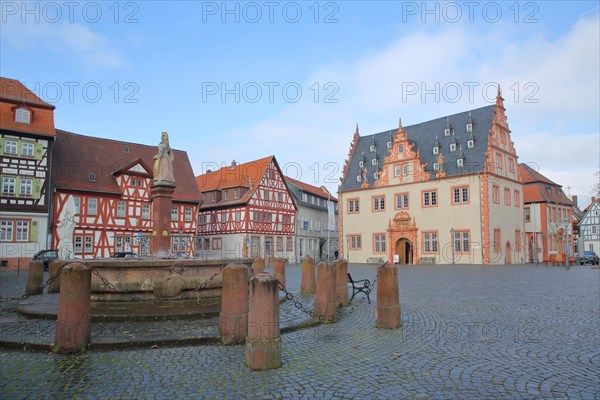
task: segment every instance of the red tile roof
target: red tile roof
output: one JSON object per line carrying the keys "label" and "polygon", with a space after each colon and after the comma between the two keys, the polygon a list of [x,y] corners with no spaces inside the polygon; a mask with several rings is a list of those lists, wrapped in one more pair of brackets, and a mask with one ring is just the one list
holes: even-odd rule
{"label": "red tile roof", "polygon": [[583,213],[585,213],[591,208],[594,203],[599,203],[600,205],[600,198],[598,198],[592,197],[592,200],[588,206],[584,208]]}
{"label": "red tile roof", "polygon": [[304,191],[323,198],[329,198],[333,201],[338,201],[324,186],[318,187],[305,183],[289,177],[285,176],[285,180],[299,187]]}
{"label": "red tile roof", "polygon": [[[57,129],[57,136],[53,153],[53,182],[59,189],[89,191],[108,194],[121,194],[114,175],[122,172],[124,168],[134,166],[140,159],[145,169],[153,165],[153,159],[158,147],[81,135]],[[173,166],[176,186],[173,199],[179,201],[199,202],[200,195],[195,184],[193,171],[186,152],[179,150],[174,150]],[[89,173],[96,175],[96,181],[92,182],[87,178]],[[161,139],[157,135],[157,142]]]}
{"label": "red tile roof", "polygon": [[521,179],[524,184],[529,183],[539,182],[548,184],[552,185],[561,186],[554,182],[544,176],[538,172],[528,165],[520,162],[519,167]]}
{"label": "red tile roof", "polygon": [[16,103],[24,103],[33,106],[51,109],[55,109],[55,106],[42,100],[24,85],[20,81],[4,77],[0,77],[0,100]]}
{"label": "red tile roof", "polygon": [[519,165],[520,175],[524,185],[523,193],[524,191],[524,203],[547,202],[571,206],[573,205],[572,201],[566,196],[562,190],[562,186],[557,184],[549,179],[526,164],[520,163]]}

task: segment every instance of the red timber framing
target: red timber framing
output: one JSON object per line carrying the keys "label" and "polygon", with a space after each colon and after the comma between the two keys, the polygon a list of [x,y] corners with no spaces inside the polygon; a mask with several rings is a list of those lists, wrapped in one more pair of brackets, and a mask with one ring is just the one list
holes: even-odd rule
{"label": "red timber framing", "polygon": [[[56,227],[68,198],[73,195],[77,209],[76,224],[73,236],[74,256],[85,258],[109,257],[117,251],[132,251],[141,256],[149,255],[149,239],[153,232],[153,220],[150,191],[153,180],[151,166],[156,147],[89,137],[59,131],[57,136],[56,153],[58,168],[70,165],[83,165],[82,170],[74,167],[69,175],[75,179],[66,179],[62,176],[55,175],[56,188],[53,205],[52,232],[53,247],[59,246]],[[199,198],[186,152],[175,150],[174,168],[176,185],[171,213],[172,250],[193,256]],[[73,146],[91,148],[102,154],[111,154],[110,161],[84,164],[71,152]]]}
{"label": "red timber framing", "polygon": [[213,240],[222,241],[223,247],[217,250],[239,249],[238,257],[249,257],[265,255],[265,247],[270,254],[276,242],[275,238],[292,237],[295,233],[296,205],[287,187],[280,169],[274,156],[238,165],[234,161],[232,164],[196,177],[196,182],[202,197],[202,205],[199,210],[198,219],[198,234],[204,237],[205,250],[216,250],[208,244]]}

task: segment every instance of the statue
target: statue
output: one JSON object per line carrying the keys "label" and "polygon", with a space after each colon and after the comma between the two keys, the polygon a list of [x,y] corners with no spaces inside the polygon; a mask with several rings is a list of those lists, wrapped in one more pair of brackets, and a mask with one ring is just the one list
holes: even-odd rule
{"label": "statue", "polygon": [[59,240],[58,251],[59,258],[64,260],[73,258],[73,234],[76,223],[75,221],[76,211],[75,202],[73,196],[69,196],[60,215],[57,225],[57,232]]}
{"label": "statue", "polygon": [[174,183],[175,181],[172,162],[173,162],[174,156],[173,152],[169,144],[168,133],[166,132],[162,132],[161,141],[158,146],[158,154],[154,156],[154,166],[153,168],[154,182],[161,182],[159,181]]}

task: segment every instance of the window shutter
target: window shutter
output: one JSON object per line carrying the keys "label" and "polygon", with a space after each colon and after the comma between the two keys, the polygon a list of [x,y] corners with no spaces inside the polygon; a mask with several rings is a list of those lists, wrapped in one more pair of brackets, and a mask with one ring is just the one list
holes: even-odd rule
{"label": "window shutter", "polygon": [[4,138],[0,138],[0,156],[3,156],[4,154],[4,143],[5,139]]}
{"label": "window shutter", "polygon": [[34,158],[37,160],[41,160],[43,157],[43,145],[40,143],[35,143],[34,146]]}
{"label": "window shutter", "polygon": [[34,199],[39,199],[41,195],[41,189],[42,183],[43,181],[37,178],[34,178],[32,184],[32,195]]}
{"label": "window shutter", "polygon": [[22,154],[22,141],[18,140],[20,141],[17,141],[17,156],[19,156],[19,158]]}
{"label": "window shutter", "polygon": [[30,241],[33,242],[37,241],[38,227],[38,221],[32,220],[31,222],[30,237]]}

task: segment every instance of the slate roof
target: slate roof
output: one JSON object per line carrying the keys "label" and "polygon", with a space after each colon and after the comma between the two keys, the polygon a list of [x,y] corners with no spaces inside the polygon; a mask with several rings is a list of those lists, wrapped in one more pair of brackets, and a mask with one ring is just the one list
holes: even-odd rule
{"label": "slate roof", "polygon": [[519,165],[520,175],[524,185],[523,192],[523,199],[524,203],[548,202],[558,204],[570,206],[574,205],[572,201],[565,195],[562,189],[562,186],[552,181],[526,164],[520,163]]}
{"label": "slate roof", "polygon": [[19,81],[14,79],[0,77],[0,100],[16,103],[24,103],[31,106],[46,108],[51,110],[55,109],[55,106],[44,101]]}
{"label": "slate roof", "polygon": [[[53,152],[52,180],[54,185],[58,188],[66,190],[78,190],[120,195],[121,193],[115,177],[115,173],[119,173],[127,166],[134,166],[137,160],[142,160],[145,167],[151,169],[154,163],[153,157],[157,154],[157,146],[151,146],[140,144],[81,135],[57,129],[57,135]],[[172,198],[177,201],[184,201],[199,202],[200,196],[195,182],[192,168],[186,152],[181,150],[174,150],[174,156],[173,166],[176,188]],[[96,181],[89,181],[88,173],[93,173],[96,177]],[[157,145],[161,137],[157,136]]]}
{"label": "slate roof", "polygon": [[[442,117],[421,123],[404,127],[410,144],[415,144],[413,151],[420,150],[420,158],[422,163],[427,163],[425,170],[435,176],[434,164],[437,160],[438,155],[433,155],[433,147],[439,142],[440,151],[444,158],[446,176],[454,176],[473,173],[482,172],[484,167],[485,156],[488,146],[488,133],[492,126],[495,104],[460,113]],[[356,176],[360,174],[359,162],[364,155],[365,160],[364,164],[367,170],[367,178],[370,188],[374,183],[374,174],[383,165],[384,157],[388,154],[387,142],[392,141],[398,129],[394,128],[380,133],[359,137],[350,160],[340,188],[340,192],[359,189],[363,182],[357,182]],[[462,149],[464,156],[464,168],[457,167],[457,160]],[[473,125],[473,133],[467,133],[465,127],[471,118]],[[449,122],[453,134],[445,137],[444,132]],[[456,151],[450,152],[450,145],[453,141],[457,143]],[[474,139],[474,147],[469,149],[466,142],[470,139]],[[378,160],[378,165],[372,166],[372,160],[375,156]],[[370,147],[374,143],[376,147],[376,152],[371,152]]]}
{"label": "slate roof", "polygon": [[313,204],[309,201],[308,202],[302,201],[302,197],[301,193],[306,192],[315,196],[322,198],[326,200],[330,199],[332,201],[337,202],[337,198],[331,195],[326,189],[307,184],[289,177],[285,176],[284,178],[287,184],[289,190],[298,205],[301,205],[317,209],[327,210],[327,205],[320,206]]}

